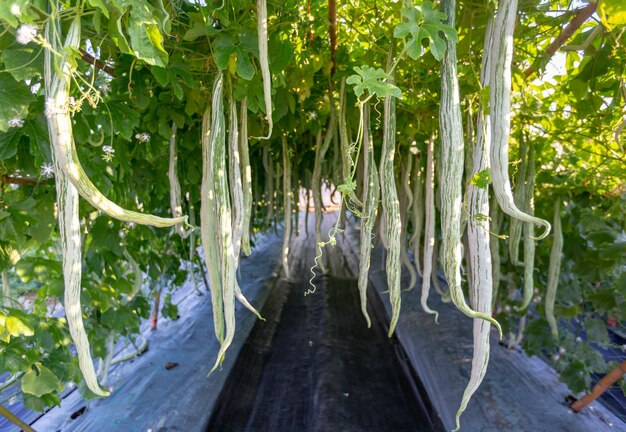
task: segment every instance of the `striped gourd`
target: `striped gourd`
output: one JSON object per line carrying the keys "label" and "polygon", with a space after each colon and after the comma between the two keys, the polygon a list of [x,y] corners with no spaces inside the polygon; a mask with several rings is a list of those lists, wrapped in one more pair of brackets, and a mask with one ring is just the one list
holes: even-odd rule
{"label": "striped gourd", "polygon": [[[470,294],[473,309],[487,316],[491,315],[493,280],[490,244],[490,226],[488,218],[478,217],[489,215],[489,187],[481,188],[469,183],[467,193],[468,220],[467,231],[470,277],[468,277]],[[461,403],[456,415],[456,429],[460,429],[460,418],[471,398],[480,385],[484,378],[489,360],[491,322],[478,318],[473,318],[473,336],[474,346],[470,378],[463,395]],[[472,178],[477,174],[489,168],[489,153],[491,142],[491,136],[489,124],[490,120],[484,106],[479,112],[476,140],[473,156],[473,166],[468,177]],[[489,75],[490,65],[489,46],[491,39],[492,21],[490,20],[487,26],[485,41],[485,47],[481,73],[481,84],[484,88],[489,85]]]}
{"label": "striped gourd", "polygon": [[235,297],[237,281],[236,276],[236,261],[233,244],[232,221],[232,213],[229,192],[226,157],[226,145],[223,91],[223,78],[222,73],[218,73],[214,89],[210,138],[212,151],[211,155],[214,161],[213,178],[213,186],[215,198],[215,219],[217,246],[221,264],[220,269],[225,330],[223,340],[214,365],[211,372],[221,365],[226,351],[231,344],[235,333]]}
{"label": "striped gourd", "polygon": [[[321,175],[322,165],[327,151],[330,146],[336,125],[335,113],[331,102],[331,108],[330,117],[325,137],[322,141],[321,129],[318,133],[316,140],[316,144],[315,161],[311,181],[311,185],[313,200],[315,211],[315,229],[316,243],[318,250],[318,255],[322,253],[322,236],[321,232],[322,214],[321,179]],[[319,263],[320,268],[324,273],[327,271],[324,262],[320,258]]]}
{"label": "striped gourd", "polygon": [[283,270],[286,278],[290,279],[289,263],[288,259],[289,255],[289,244],[291,235],[292,215],[291,190],[291,163],[286,135],[281,135],[282,147],[283,171],[283,188],[284,210],[284,233],[283,237],[282,254],[281,252]]}
{"label": "striped gourd", "polygon": [[[72,68],[69,61],[63,59],[55,69],[53,56],[61,50],[56,41],[61,28],[56,21],[52,20],[47,24],[45,36],[50,48],[45,51],[44,64],[45,91],[49,108],[53,110],[47,117],[50,140],[53,148],[52,153],[55,171],[56,199],[58,213],[59,233],[61,244],[64,285],[64,304],[69,331],[76,348],[80,368],[88,389],[98,396],[107,396],[111,393],[100,388],[94,368],[88,337],[84,327],[81,302],[82,252],[79,212],[79,190],[73,183],[77,181],[81,184],[88,181],[79,164],[67,156],[75,153],[72,131],[72,123],[67,107],[69,96]],[[80,17],[76,17],[70,25],[65,41],[65,48],[75,50],[79,48],[81,24]]]}
{"label": "striped gourd", "polygon": [[[213,127],[211,120],[211,106],[207,106],[203,115],[202,130],[202,160],[203,164],[201,188],[201,205],[200,212],[201,242],[208,274],[210,287],[215,335],[220,343],[224,340],[224,316],[220,270],[220,261],[216,241],[217,236],[216,213],[217,208],[213,181],[213,173],[216,168],[215,163],[213,145],[211,134]],[[215,81],[213,88],[213,110],[223,109],[220,104],[223,87],[223,82],[220,74]]]}
{"label": "striped gourd", "polygon": [[402,228],[401,239],[401,259],[403,264],[409,272],[410,276],[410,281],[407,290],[413,289],[416,283],[417,279],[416,271],[408,255],[408,244],[407,240],[408,222],[408,214],[413,202],[413,197],[410,178],[411,176],[413,160],[413,156],[411,152],[408,152],[406,162],[402,164],[402,169],[401,182],[402,192],[400,198],[400,212]]}
{"label": "striped gourd", "polygon": [[531,223],[545,226],[544,233],[536,239],[544,239],[550,232],[550,222],[524,213],[515,204],[510,183],[508,165],[508,156],[510,132],[510,103],[511,81],[511,66],[513,54],[513,35],[515,26],[517,10],[517,0],[503,0],[498,3],[498,9],[494,26],[492,42],[490,49],[492,56],[492,65],[490,73],[490,106],[492,137],[492,145],[490,155],[492,166],[491,174],[494,191],[501,209],[510,216]]}
{"label": "striped gourd", "polygon": [[271,155],[268,146],[263,147],[262,159],[265,172],[265,207],[268,209],[265,217],[265,226],[269,228],[274,218],[274,174],[273,165],[271,159]]}
{"label": "striped gourd", "polygon": [[501,275],[500,244],[500,239],[499,234],[503,220],[503,214],[500,210],[494,193],[492,197],[490,207],[490,214],[492,235],[490,237],[490,249],[492,261],[492,275],[493,285],[492,306],[492,310],[495,310],[499,290]]}
{"label": "striped gourd", "polygon": [[[172,122],[169,144],[169,163],[168,176],[170,187],[170,204],[172,215],[176,218],[184,217],[181,203],[181,191],[177,173],[177,163],[178,161],[176,149],[177,130],[177,126],[175,122]],[[190,230],[186,230],[182,224],[176,225],[176,230],[183,239],[187,238],[193,228]]]}
{"label": "striped gourd", "polygon": [[8,272],[7,267],[3,268],[1,273],[2,283],[2,304],[6,307],[11,307],[11,290],[10,286]]}
{"label": "striped gourd", "polygon": [[366,174],[363,179],[363,193],[362,197],[363,213],[361,221],[360,244],[360,259],[358,281],[361,309],[369,328],[371,325],[371,321],[367,311],[367,289],[369,280],[368,277],[370,265],[372,234],[377,213],[380,192],[379,179],[374,156],[373,145],[370,137],[369,128],[369,106],[365,104],[360,107],[365,126],[362,134],[363,144],[363,169]]}
{"label": "striped gourd", "polygon": [[559,279],[561,263],[561,257],[563,246],[563,239],[561,223],[560,208],[560,201],[558,198],[554,204],[554,217],[553,221],[554,233],[554,237],[553,244],[551,249],[546,293],[545,308],[545,315],[550,327],[553,338],[558,340],[558,329],[556,319],[554,313],[554,308]]}
{"label": "striped gourd", "polygon": [[395,182],[394,167],[396,136],[396,112],[394,96],[388,95],[384,100],[383,143],[380,165],[380,178],[382,205],[383,210],[381,215],[385,220],[381,225],[384,229],[384,235],[387,250],[386,265],[387,282],[392,310],[389,328],[389,336],[393,333],[398,320],[401,307],[401,244],[402,224],[400,214],[400,205]]}
{"label": "striped gourd", "polygon": [[424,195],[423,191],[424,187],[424,181],[422,176],[420,160],[417,158],[414,164],[413,171],[411,175],[411,182],[413,189],[412,193],[414,198],[412,205],[412,219],[413,233],[409,242],[409,244],[412,250],[416,271],[421,276],[423,275],[422,268],[421,253],[421,242],[424,219]]}
{"label": "striped gourd", "polygon": [[[241,165],[239,149],[240,142],[239,137],[239,131],[236,102],[233,96],[232,85],[229,92],[229,117],[228,140],[228,176],[230,187],[230,196],[232,204],[232,238],[231,236],[235,269],[237,269],[239,264],[239,258],[241,247],[241,240],[243,235],[245,211],[244,206],[244,191],[241,172]],[[262,319],[259,313],[250,303],[243,294],[238,284],[235,284],[234,290],[234,294],[238,301],[243,304],[246,308]]]}
{"label": "striped gourd", "polygon": [[[461,238],[462,182],[464,150],[464,144],[457,72],[456,45],[453,41],[447,40],[447,45],[441,66],[441,98],[439,114],[441,137],[441,159],[440,182],[442,246],[441,259],[453,302],[460,311],[472,318],[481,318],[491,321],[500,331],[500,326],[490,315],[475,311],[467,305],[461,286],[460,266],[461,262]],[[441,4],[441,11],[447,15],[447,23],[454,28],[455,22],[455,16],[456,0],[444,0]]]}
{"label": "striped gourd", "polygon": [[[528,145],[526,140],[522,138],[520,145],[520,166],[517,174],[516,183],[516,187],[514,193],[514,201],[519,208],[524,209],[527,204],[526,198],[528,194],[527,186],[526,182],[527,178]],[[509,253],[509,257],[512,264],[521,267],[522,263],[519,259],[519,247],[522,235],[523,226],[523,222],[516,218],[511,218],[509,222],[509,237],[508,241]]]}
{"label": "striped gourd", "polygon": [[[59,73],[50,78],[46,90],[46,114],[49,131],[52,138],[53,151],[59,167],[81,196],[96,208],[114,218],[127,222],[158,227],[167,227],[186,222],[186,217],[164,218],[124,209],[111,201],[101,193],[88,177],[79,161],[72,131],[72,121],[69,110],[70,100],[70,84],[73,71],[73,67],[69,61],[61,60],[61,63],[50,67]],[[76,16],[70,28],[71,45],[65,45],[77,51],[80,41],[80,16]],[[53,43],[49,39],[48,43]]]}
{"label": "striped gourd", "polygon": [[266,0],[257,0],[256,4],[257,14],[257,20],[258,42],[260,66],[262,76],[265,107],[266,114],[269,127],[268,134],[260,138],[264,139],[268,139],[271,137],[273,129],[272,111],[271,90],[272,84],[269,66],[268,47],[268,34],[267,11],[267,7]]}
{"label": "striped gourd", "polygon": [[[522,299],[522,305],[514,307],[518,312],[528,307],[532,299],[534,288],[534,263],[535,251],[534,228],[534,224],[530,223],[524,223],[523,230],[524,252],[524,279]],[[534,215],[534,205],[533,201],[535,178],[534,156],[532,146],[528,152],[528,163],[526,184],[525,186],[527,195],[524,198],[528,204],[526,210],[530,215]]]}
{"label": "striped gourd", "polygon": [[[432,269],[436,263],[436,257],[434,257],[436,213],[434,199],[434,177],[435,173],[434,152],[434,138],[432,135],[427,144],[427,154],[424,203],[425,213],[423,267],[421,295],[420,301],[423,309],[426,313],[435,315],[436,322],[438,318],[438,313],[430,308],[427,303],[430,289]],[[436,272],[432,277],[437,278]]]}
{"label": "striped gourd", "polygon": [[253,197],[252,192],[252,177],[249,152],[248,135],[248,118],[247,97],[241,101],[239,142],[240,168],[242,174],[243,194],[243,209],[244,213],[241,240],[241,248],[243,253],[247,256],[251,254],[250,235]]}
{"label": "striped gourd", "polygon": [[[354,164],[359,162],[357,161],[353,161],[350,140],[348,136],[349,132],[346,120],[346,102],[345,77],[341,80],[340,94],[339,117],[339,136],[342,160],[342,173],[344,181],[352,177]],[[361,201],[357,198],[356,194],[353,190],[349,195],[349,199],[353,205],[362,206]]]}

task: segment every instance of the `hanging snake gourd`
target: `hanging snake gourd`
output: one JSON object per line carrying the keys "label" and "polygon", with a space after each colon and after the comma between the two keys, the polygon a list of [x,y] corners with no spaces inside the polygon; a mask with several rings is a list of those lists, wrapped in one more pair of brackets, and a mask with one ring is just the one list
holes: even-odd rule
{"label": "hanging snake gourd", "polygon": [[554,218],[553,222],[554,232],[554,237],[550,255],[547,287],[546,291],[545,310],[545,315],[550,327],[553,338],[558,341],[558,328],[556,319],[554,313],[554,308],[559,279],[561,263],[561,256],[563,248],[563,239],[561,222],[560,209],[561,204],[558,198],[554,205]]}
{"label": "hanging snake gourd", "polygon": [[[216,201],[213,183],[213,173],[215,169],[213,143],[211,136],[212,125],[211,106],[207,106],[203,115],[202,130],[202,161],[201,204],[200,212],[201,226],[201,242],[208,274],[210,287],[215,336],[221,344],[224,339],[224,315],[220,269],[220,261],[216,241],[217,236],[216,213]],[[213,89],[213,109],[219,109],[218,101],[222,91],[223,81],[218,77],[215,81]]]}
{"label": "hanging snake gourd", "polygon": [[407,290],[412,290],[417,282],[416,271],[408,255],[408,244],[407,240],[408,222],[408,217],[409,209],[412,207],[413,197],[410,178],[411,176],[413,161],[413,154],[408,151],[406,163],[402,163],[402,169],[401,182],[402,192],[400,201],[402,230],[401,237],[401,259],[403,264],[409,272],[410,276],[410,281]]}
{"label": "hanging snake gourd", "polygon": [[[170,204],[172,215],[176,218],[184,217],[181,202],[181,191],[177,173],[177,163],[178,161],[176,149],[177,130],[177,126],[175,122],[172,122],[169,144],[169,163],[168,176],[170,187]],[[180,236],[185,240],[193,229],[188,230],[181,224],[177,224],[176,229]]]}
{"label": "hanging snake gourd", "polygon": [[236,276],[236,262],[233,243],[231,203],[230,203],[226,157],[226,142],[223,93],[223,73],[218,73],[214,88],[210,137],[212,152],[212,157],[214,161],[213,178],[213,184],[215,199],[215,220],[218,254],[220,258],[220,269],[225,330],[223,340],[214,365],[211,372],[217,369],[223,361],[226,351],[231,344],[235,333],[235,297],[237,281]]}
{"label": "hanging snake gourd", "polygon": [[[420,302],[423,310],[427,313],[435,315],[435,320],[438,321],[438,313],[430,308],[427,303],[430,290],[431,278],[432,271],[436,262],[434,258],[436,212],[434,200],[434,177],[435,173],[434,152],[434,137],[431,136],[427,144],[427,154],[424,203],[425,211],[425,230],[424,237],[423,270]],[[432,277],[437,278],[436,273]]]}
{"label": "hanging snake gourd", "polygon": [[257,0],[256,4],[257,14],[258,47],[259,51],[260,68],[262,76],[263,90],[266,114],[269,127],[268,134],[260,139],[270,139],[273,129],[271,90],[272,84],[269,66],[268,47],[268,34],[267,11],[267,7],[266,0]]}
{"label": "hanging snake gourd", "polygon": [[[315,224],[316,246],[318,253],[318,257],[322,252],[322,236],[321,232],[322,214],[321,179],[321,175],[322,165],[327,151],[330,146],[336,125],[336,116],[331,101],[331,109],[330,116],[325,138],[322,141],[320,131],[316,140],[316,149],[314,167],[312,175],[311,184],[315,214]],[[323,260],[319,259],[319,265],[322,272],[326,273],[326,268]]]}
{"label": "hanging snake gourd", "polygon": [[[461,285],[460,267],[461,263],[461,237],[462,183],[464,147],[463,132],[459,94],[457,70],[456,45],[454,41],[447,40],[447,46],[441,64],[441,100],[439,113],[441,137],[441,153],[440,188],[441,208],[442,250],[441,257],[452,300],[457,308],[466,315],[472,318],[481,318],[489,321],[501,331],[499,324],[489,315],[476,311],[469,307],[465,300]],[[455,27],[456,0],[444,0],[441,4],[441,11],[447,15],[447,24]]]}
{"label": "hanging snake gourd", "polygon": [[[527,203],[526,198],[528,194],[527,187],[527,175],[528,145],[527,140],[522,138],[520,146],[520,166],[517,175],[516,188],[514,192],[514,201],[520,208],[524,209]],[[512,264],[521,267],[522,263],[519,259],[519,247],[522,235],[523,227],[523,222],[516,218],[510,218],[509,225],[509,238],[508,242],[509,252],[509,257]]]}
{"label": "hanging snake gourd", "polygon": [[246,256],[249,256],[251,252],[250,239],[250,235],[253,197],[252,192],[252,177],[249,152],[248,135],[248,117],[247,98],[244,98],[241,103],[239,146],[240,160],[243,188],[243,207],[244,212],[241,242],[241,249]]}
{"label": "hanging snake gourd", "polygon": [[284,232],[282,250],[282,254],[281,252],[283,270],[286,278],[290,279],[289,262],[289,244],[291,235],[292,215],[291,190],[291,163],[286,135],[281,135],[283,167],[283,184],[284,206]]}
{"label": "hanging snake gourd", "polygon": [[[489,187],[481,188],[473,184],[469,184],[467,194],[468,216],[467,232],[469,260],[469,287],[473,310],[490,317],[492,310],[493,276],[490,243],[490,224],[488,218],[478,218],[483,215],[489,215]],[[466,408],[469,401],[482,382],[486,372],[489,359],[491,322],[477,317],[473,321],[473,336],[474,346],[470,378],[462,397],[461,403],[456,415],[456,429],[460,429],[460,417]],[[490,119],[485,107],[480,107],[476,140],[473,157],[473,166],[468,177],[472,178],[479,173],[489,169],[489,153],[491,142]],[[493,23],[491,19],[486,28],[485,46],[481,74],[481,84],[484,88],[489,85],[490,56],[488,54],[490,41],[492,35]]]}
{"label": "hanging snake gourd", "polygon": [[[72,131],[72,122],[69,111],[70,99],[70,82],[73,71],[69,61],[63,60],[61,64],[55,69],[59,71],[49,82],[46,95],[46,115],[53,146],[53,151],[59,167],[84,199],[97,209],[119,220],[158,227],[167,227],[186,222],[186,217],[164,218],[124,209],[107,198],[102,194],[88,177],[79,161]],[[73,41],[73,48],[77,50],[80,42],[80,16],[75,18],[70,28],[72,32],[67,36],[76,36]]]}
{"label": "hanging snake gourd", "polygon": [[360,259],[358,281],[358,286],[360,297],[361,310],[367,322],[368,327],[371,327],[371,321],[367,311],[367,289],[369,281],[368,277],[370,265],[372,233],[377,213],[380,190],[378,173],[376,167],[373,149],[373,144],[370,137],[369,128],[369,106],[366,104],[361,107],[364,120],[363,141],[363,167],[366,174],[363,179],[363,193],[362,197],[363,211],[363,216],[361,220],[360,245]]}
{"label": "hanging snake gourd", "polygon": [[389,328],[389,336],[393,333],[398,320],[401,307],[401,243],[402,225],[400,213],[400,204],[396,187],[394,172],[394,165],[396,137],[396,124],[395,97],[389,94],[384,100],[383,144],[380,165],[380,185],[383,211],[381,215],[384,219],[383,227],[387,251],[386,266],[387,282],[392,310]]}
{"label": "hanging snake gourd", "polygon": [[[236,102],[233,96],[231,87],[229,91],[229,101],[228,156],[228,176],[230,187],[230,196],[232,203],[232,244],[235,270],[239,264],[239,258],[241,247],[241,241],[243,236],[245,211],[244,206],[244,189],[241,172],[241,165],[239,147],[240,145]],[[238,283],[236,283],[234,288],[235,298],[260,319],[262,318],[258,311],[252,306],[242,292]]]}
{"label": "hanging snake gourd", "polygon": [[492,147],[490,153],[492,182],[495,194],[502,211],[512,217],[527,222],[545,226],[544,233],[539,236],[537,240],[545,238],[549,233],[551,227],[548,221],[524,213],[516,206],[511,189],[508,166],[508,156],[510,132],[510,104],[511,82],[511,66],[513,54],[513,35],[515,26],[517,10],[517,0],[503,0],[499,2],[490,50],[493,56],[490,74],[490,106],[492,137]]}
{"label": "hanging snake gourd", "polygon": [[[50,139],[53,149],[52,153],[55,170],[56,199],[58,211],[59,232],[61,244],[64,285],[64,304],[69,331],[75,345],[80,369],[89,390],[99,396],[108,396],[110,393],[101,389],[98,383],[91,355],[89,341],[84,327],[81,302],[82,252],[79,212],[79,192],[71,178],[71,174],[76,172],[68,167],[67,152],[75,152],[70,115],[66,108],[62,110],[69,102],[69,97],[72,68],[69,62],[64,58],[55,69],[52,50],[59,53],[60,49],[56,41],[61,28],[56,21],[52,20],[46,26],[45,38],[51,49],[45,51],[44,64],[45,92],[50,108],[55,110],[47,118]],[[77,50],[80,44],[81,34],[81,26],[80,17],[76,17],[70,25],[65,41],[65,48]]]}
{"label": "hanging snake gourd", "polygon": [[[534,224],[530,223],[524,223],[523,230],[524,252],[524,279],[522,299],[522,304],[513,308],[519,311],[526,309],[531,302],[534,290],[534,265],[535,251],[534,228]],[[535,180],[535,176],[534,155],[532,147],[528,150],[528,164],[526,184],[526,196],[524,201],[528,203],[526,210],[530,215],[534,215],[534,204],[533,200]]]}
{"label": "hanging snake gourd", "polygon": [[418,157],[415,162],[412,175],[413,197],[414,197],[412,207],[412,218],[413,234],[409,242],[411,248],[413,252],[413,256],[416,270],[420,277],[423,276],[421,256],[421,242],[424,219],[424,193],[423,195],[424,183],[421,171],[420,161]]}

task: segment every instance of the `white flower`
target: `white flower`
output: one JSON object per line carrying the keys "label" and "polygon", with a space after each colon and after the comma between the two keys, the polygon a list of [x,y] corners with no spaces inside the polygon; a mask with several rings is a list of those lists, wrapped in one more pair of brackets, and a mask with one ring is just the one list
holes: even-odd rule
{"label": "white flower", "polygon": [[38,32],[36,27],[32,25],[24,24],[19,26],[16,33],[16,40],[20,45],[25,45],[31,42],[37,36]]}
{"label": "white flower", "polygon": [[54,176],[54,168],[52,164],[47,163],[41,166],[41,176],[48,178],[50,178]]}
{"label": "white flower", "polygon": [[132,229],[137,225],[133,222],[128,222],[127,227],[130,229]]}
{"label": "white flower", "polygon": [[311,121],[317,119],[318,115],[316,112],[312,111],[311,111],[307,113],[308,120]]}
{"label": "white flower", "polygon": [[559,351],[559,355],[562,355],[566,353],[566,349],[564,347],[560,347],[558,353]]}
{"label": "white flower", "polygon": [[560,355],[558,354],[556,354],[552,356],[552,358],[554,362],[558,362],[560,359]]}
{"label": "white flower", "polygon": [[103,153],[102,158],[105,162],[111,162],[114,156],[115,150],[112,146],[108,145],[104,145],[102,148]]}
{"label": "white flower", "polygon": [[139,141],[144,143],[149,142],[151,138],[150,134],[146,133],[137,133],[135,136],[135,138]]}
{"label": "white flower", "polygon": [[13,118],[8,121],[9,128],[10,127],[14,127],[21,128],[24,124],[24,120],[19,118]]}
{"label": "white flower", "polygon": [[109,83],[107,81],[100,86],[100,89],[105,96],[109,94],[111,90],[111,87]]}

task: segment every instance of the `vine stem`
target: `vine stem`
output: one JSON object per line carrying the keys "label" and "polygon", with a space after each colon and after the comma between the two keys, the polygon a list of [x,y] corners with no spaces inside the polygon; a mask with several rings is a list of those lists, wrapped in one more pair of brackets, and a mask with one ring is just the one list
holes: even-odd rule
{"label": "vine stem", "polygon": [[26,432],[37,432],[37,431],[24,422],[18,417],[2,405],[0,405],[0,414],[8,420]]}

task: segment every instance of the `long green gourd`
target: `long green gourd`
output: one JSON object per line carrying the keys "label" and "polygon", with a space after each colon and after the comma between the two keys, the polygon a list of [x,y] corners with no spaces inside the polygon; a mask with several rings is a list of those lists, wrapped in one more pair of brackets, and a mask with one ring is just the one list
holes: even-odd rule
{"label": "long green gourd", "polygon": [[[473,307],[477,312],[487,315],[491,315],[493,284],[492,264],[490,244],[490,224],[488,218],[481,217],[489,214],[489,187],[481,188],[470,183],[467,192],[468,221],[467,228],[469,263],[469,289]],[[473,338],[474,346],[470,378],[463,394],[461,403],[456,415],[456,430],[460,429],[460,417],[465,410],[472,396],[477,390],[484,378],[489,360],[490,348],[490,322],[480,318],[473,318]],[[490,119],[485,106],[479,110],[477,133],[470,178],[490,168],[489,163],[489,152],[491,143]],[[481,87],[489,86],[489,74],[491,58],[488,54],[492,36],[493,22],[491,19],[487,25],[481,75]]]}
{"label": "long green gourd", "polygon": [[[524,279],[522,299],[522,304],[513,308],[519,311],[526,309],[531,302],[534,290],[534,265],[535,251],[534,228],[534,224],[530,223],[524,223],[523,230],[524,252]],[[532,216],[534,213],[534,204],[533,200],[535,180],[535,174],[534,155],[532,147],[528,150],[528,164],[526,184],[526,195],[524,199],[526,203],[526,212]]]}
{"label": "long green gourd", "polygon": [[[472,318],[481,318],[489,321],[496,326],[501,334],[501,329],[497,321],[488,314],[478,312],[469,307],[465,300],[461,285],[460,265],[461,261],[461,224],[462,202],[462,183],[464,148],[463,131],[460,104],[457,71],[456,43],[447,39],[446,50],[441,63],[441,98],[439,115],[441,136],[441,156],[440,187],[441,208],[442,252],[441,257],[452,300],[456,307],[466,315]],[[447,15],[447,24],[455,27],[456,0],[444,0],[441,4],[441,11]]]}
{"label": "long green gourd", "polygon": [[[522,210],[527,203],[526,198],[528,194],[527,187],[527,173],[528,145],[527,140],[522,139],[520,145],[520,167],[517,174],[516,183],[516,187],[514,193],[514,201]],[[511,218],[509,222],[509,238],[508,242],[509,252],[509,257],[512,264],[521,267],[522,263],[519,259],[519,247],[522,235],[523,226],[523,222],[516,218]]]}
{"label": "long green gourd", "polygon": [[[215,335],[221,344],[224,339],[224,313],[222,295],[222,289],[220,273],[220,261],[216,241],[217,234],[216,215],[217,207],[213,182],[213,173],[215,169],[213,143],[211,139],[211,106],[207,106],[203,116],[201,141],[202,145],[202,159],[201,206],[200,210],[201,228],[201,242],[209,279]],[[215,81],[213,88],[213,109],[219,109],[218,97],[221,95],[223,82],[219,77]]]}
{"label": "long green gourd", "polygon": [[252,177],[249,152],[248,135],[248,117],[247,98],[241,100],[239,145],[240,163],[240,169],[242,174],[243,192],[243,208],[244,212],[241,241],[241,249],[246,256],[249,256],[251,252],[250,239],[250,228],[252,213],[252,204],[253,200],[252,189]]}
{"label": "long green gourd", "polygon": [[237,282],[236,277],[236,261],[234,253],[232,229],[232,216],[227,174],[226,151],[226,142],[223,93],[223,73],[218,73],[214,88],[210,139],[213,152],[212,157],[214,161],[213,180],[213,185],[215,196],[215,207],[216,211],[215,222],[217,238],[217,246],[221,264],[220,272],[221,276],[222,298],[225,328],[224,339],[219,350],[216,361],[211,372],[217,369],[223,361],[226,351],[231,344],[235,333],[235,295]]}
{"label": "long green gourd", "polygon": [[[72,131],[72,121],[69,110],[70,100],[70,83],[73,71],[70,62],[65,59],[55,69],[60,72],[51,79],[47,88],[46,107],[46,115],[52,139],[53,149],[59,167],[84,199],[97,209],[117,219],[138,224],[159,227],[167,227],[186,222],[186,217],[164,218],[124,209],[110,200],[102,194],[88,177],[79,161]],[[72,48],[77,49],[80,42],[80,28],[69,34],[74,38],[67,41],[72,43]],[[80,26],[80,17],[76,17],[72,27]]]}
{"label": "long green gourd", "polygon": [[265,226],[269,228],[274,218],[274,174],[273,165],[271,159],[271,155],[267,145],[263,149],[262,159],[265,172],[265,195],[267,211],[265,219]]}
{"label": "long green gourd", "polygon": [[2,283],[2,304],[6,307],[10,307],[11,303],[11,290],[10,286],[8,272],[7,267],[3,268],[1,273]]}
{"label": "long green gourd", "polygon": [[400,202],[400,212],[402,228],[401,237],[401,259],[403,264],[409,272],[410,276],[410,281],[407,290],[412,290],[416,284],[417,278],[416,271],[408,255],[408,244],[407,240],[408,222],[408,214],[413,202],[413,197],[410,178],[411,176],[413,160],[413,156],[411,152],[407,152],[407,162],[402,164],[401,176],[400,176],[402,184],[401,183],[402,190]]}
{"label": "long green gourd", "polygon": [[[173,120],[172,124],[169,143],[169,163],[168,176],[170,187],[170,204],[172,215],[176,218],[183,217],[183,212],[181,202],[181,190],[177,172],[177,163],[178,161],[176,149],[177,129],[176,123]],[[182,224],[176,225],[176,230],[183,239],[187,238],[193,228],[190,230],[186,230]]]}
{"label": "long green gourd", "polygon": [[373,144],[370,137],[369,126],[369,107],[366,103],[361,106],[364,126],[362,135],[363,157],[363,169],[366,174],[363,179],[363,192],[362,196],[363,212],[361,221],[360,244],[360,259],[358,281],[358,286],[360,297],[361,310],[367,322],[368,328],[371,327],[371,321],[367,311],[367,289],[369,281],[368,277],[370,265],[372,233],[376,218],[378,207],[378,203],[380,192],[379,179],[374,156]]}
{"label": "long green gourd", "polygon": [[508,166],[508,156],[510,132],[510,104],[511,82],[511,66],[513,54],[513,35],[515,27],[518,0],[501,0],[498,5],[498,10],[494,27],[494,35],[490,49],[493,55],[490,80],[490,107],[492,134],[492,145],[490,155],[492,166],[491,174],[494,191],[502,211],[512,217],[527,222],[545,226],[544,233],[535,239],[539,240],[544,238],[549,234],[551,227],[548,221],[524,213],[516,206],[511,189]]}
{"label": "long green gourd", "polygon": [[[343,179],[345,180],[351,178],[353,167],[359,161],[353,161],[350,140],[348,134],[348,128],[346,120],[346,114],[347,98],[345,89],[346,85],[344,76],[341,82],[340,93],[339,118],[339,134],[341,154]],[[357,197],[355,191],[351,191],[348,195],[351,203],[361,207],[362,203]]]}
{"label": "long green gourd", "polygon": [[490,226],[493,234],[490,237],[490,249],[492,261],[492,275],[493,285],[492,306],[492,310],[495,310],[499,290],[501,275],[500,244],[500,238],[498,234],[501,228],[503,220],[503,213],[500,212],[495,193],[492,197],[490,207],[490,215],[491,221],[494,225]]}
{"label": "long green gourd", "polygon": [[427,303],[430,291],[431,277],[437,278],[436,274],[431,274],[437,259],[434,255],[436,214],[434,198],[434,178],[435,174],[434,151],[434,136],[431,136],[427,144],[427,154],[425,186],[425,197],[424,201],[425,213],[425,222],[423,264],[422,284],[420,302],[423,310],[427,313],[435,315],[435,320],[438,321],[438,312],[431,309]]}
{"label": "long green gourd", "polygon": [[561,204],[558,198],[554,204],[554,217],[553,221],[554,233],[554,238],[550,256],[545,305],[545,315],[550,327],[553,338],[558,341],[558,328],[556,319],[554,313],[554,308],[560,273],[562,249],[563,249],[563,239],[561,222],[560,209]]}
{"label": "long green gourd", "polygon": [[[321,244],[323,244],[321,230],[322,217],[321,174],[322,166],[326,153],[330,146],[336,125],[336,116],[332,101],[331,106],[330,116],[325,138],[321,140],[321,130],[316,141],[316,149],[314,167],[311,182],[311,186],[315,211],[315,228],[316,242],[318,253],[318,257],[322,252],[322,248]],[[326,267],[321,257],[319,260],[319,266],[322,272],[327,272]]]}
{"label": "long green gourd", "polygon": [[256,4],[257,14],[257,22],[258,42],[260,66],[262,76],[264,100],[267,119],[269,127],[268,134],[260,139],[268,139],[271,137],[273,129],[271,92],[271,85],[272,87],[271,75],[269,67],[268,46],[268,35],[267,12],[267,7],[266,0],[257,0]]}
{"label": "long green gourd", "polygon": [[292,224],[292,213],[291,190],[291,163],[286,135],[281,136],[283,166],[283,178],[284,222],[284,233],[283,237],[282,254],[281,252],[283,270],[286,278],[290,279],[289,259],[289,244],[291,236]]}
{"label": "long green gourd", "polygon": [[421,171],[420,161],[418,157],[414,164],[412,176],[413,196],[414,196],[412,208],[412,218],[413,234],[409,242],[411,248],[413,252],[413,256],[416,270],[420,277],[423,276],[421,254],[421,242],[424,219],[424,182]]}
{"label": "long green gourd", "polygon": [[401,307],[401,243],[402,225],[400,213],[400,204],[395,182],[394,167],[396,136],[396,121],[395,96],[389,95],[384,98],[383,143],[380,165],[380,173],[381,193],[384,222],[384,236],[386,243],[387,251],[386,266],[387,282],[392,310],[389,328],[389,337],[393,332],[398,320]]}
{"label": "long green gourd", "polygon": [[[72,161],[67,159],[67,153],[75,153],[72,131],[72,124],[68,109],[72,66],[64,57],[55,69],[52,50],[57,54],[60,50],[57,41],[61,26],[53,19],[46,25],[45,38],[51,49],[45,50],[44,67],[45,90],[49,108],[54,110],[47,117],[50,140],[53,148],[52,154],[55,170],[56,197],[58,213],[59,232],[61,244],[64,284],[64,303],[69,331],[76,348],[80,369],[89,390],[99,396],[107,396],[111,393],[100,388],[94,368],[88,337],[84,327],[81,302],[82,255],[79,210],[79,192],[71,178],[71,174],[87,176],[82,172],[76,172]],[[78,15],[70,25],[65,41],[65,48],[75,50],[79,47],[81,36],[81,22]]]}
{"label": "long green gourd", "polygon": [[[239,264],[239,258],[241,247],[241,241],[243,236],[245,211],[244,206],[244,190],[241,172],[241,165],[239,149],[240,145],[237,108],[231,85],[229,92],[229,126],[228,130],[229,134],[228,141],[228,176],[230,187],[230,196],[232,203],[232,211],[233,215],[232,224],[232,244],[235,270]],[[236,283],[234,289],[234,294],[238,301],[259,318],[262,319],[261,315],[249,302],[242,292],[238,283]]]}

